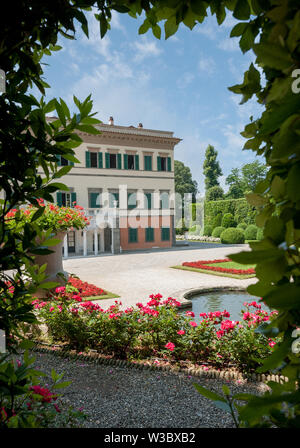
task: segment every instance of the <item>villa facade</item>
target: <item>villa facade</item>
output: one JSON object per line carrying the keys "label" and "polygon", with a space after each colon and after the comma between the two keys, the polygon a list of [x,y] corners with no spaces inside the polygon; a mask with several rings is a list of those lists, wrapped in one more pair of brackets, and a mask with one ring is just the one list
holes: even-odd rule
{"label": "villa facade", "polygon": [[[64,241],[64,256],[98,254],[102,252],[118,253],[122,251],[160,247],[171,247],[175,242],[174,219],[175,188],[174,181],[174,147],[181,141],[170,132],[143,128],[141,122],[137,127],[116,126],[111,116],[108,124],[100,124],[96,126],[102,134],[94,135],[78,132],[83,141],[81,145],[75,149],[75,155],[79,162],[74,165],[70,173],[64,176],[63,181],[69,188],[70,192],[60,191],[56,193],[56,201],[58,205],[73,206],[74,202],[84,208],[86,215],[90,217],[90,224],[85,231],[69,231]],[[58,155],[58,164],[63,166],[71,163]]]}

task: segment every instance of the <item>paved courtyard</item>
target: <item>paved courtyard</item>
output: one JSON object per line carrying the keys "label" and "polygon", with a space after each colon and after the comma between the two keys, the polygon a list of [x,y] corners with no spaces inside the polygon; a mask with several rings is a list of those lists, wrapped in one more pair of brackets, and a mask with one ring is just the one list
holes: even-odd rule
{"label": "paved courtyard", "polygon": [[[117,255],[103,255],[90,257],[72,258],[63,261],[64,269],[69,273],[75,274],[83,280],[119,295],[123,305],[134,305],[138,302],[146,302],[150,294],[159,293],[166,297],[180,298],[182,294],[191,289],[226,286],[234,286],[245,287],[258,281],[254,278],[242,280],[188,271],[183,271],[169,268],[172,266],[181,264],[185,261],[205,260],[226,258],[228,254],[250,249],[247,245],[238,245],[234,246],[198,243],[192,243],[188,246],[184,247],[179,246],[168,250],[164,249],[130,253],[125,253]],[[105,308],[114,303],[115,299],[101,300],[101,305]]]}

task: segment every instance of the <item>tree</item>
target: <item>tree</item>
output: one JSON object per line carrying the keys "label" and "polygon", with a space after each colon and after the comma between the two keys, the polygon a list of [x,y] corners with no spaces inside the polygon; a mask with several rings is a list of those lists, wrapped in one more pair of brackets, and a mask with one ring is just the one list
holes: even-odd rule
{"label": "tree", "polygon": [[205,197],[206,201],[214,201],[224,199],[224,192],[221,186],[220,186],[217,185],[210,188],[206,191],[206,195]]}
{"label": "tree", "polygon": [[203,165],[203,171],[205,178],[205,189],[207,190],[212,187],[219,185],[218,178],[218,177],[222,175],[222,171],[218,162],[217,159],[218,152],[216,151],[212,145],[208,145],[208,146],[205,153],[205,159]]}
{"label": "tree", "polygon": [[253,192],[258,184],[263,180],[264,180],[267,172],[267,167],[263,164],[258,161],[254,161],[254,162],[247,164],[243,165],[242,170],[243,181],[245,190],[245,192]]}
{"label": "tree", "polygon": [[190,168],[184,165],[182,162],[175,160],[174,163],[175,186],[175,192],[180,194],[180,195],[184,196],[184,194],[189,193],[193,195],[193,202],[198,191],[198,187],[196,181],[192,179],[192,174]]}
{"label": "tree", "polygon": [[266,175],[267,169],[266,165],[263,164],[258,161],[253,162],[248,164],[243,165],[240,170],[237,168],[233,168],[230,173],[226,179],[225,183],[229,186],[229,190],[226,196],[229,198],[234,198],[234,199],[243,197],[246,193],[253,192],[258,183],[264,179]]}
{"label": "tree", "polygon": [[192,202],[195,202],[196,195],[198,190],[197,189],[197,182],[192,179],[192,174],[190,168],[186,166],[181,162],[175,160],[174,163],[175,187],[175,192],[181,195],[181,199],[176,199],[176,213],[177,219],[180,215],[183,220],[184,216],[189,221],[189,207],[184,207],[188,205],[184,203],[185,194],[192,194]]}

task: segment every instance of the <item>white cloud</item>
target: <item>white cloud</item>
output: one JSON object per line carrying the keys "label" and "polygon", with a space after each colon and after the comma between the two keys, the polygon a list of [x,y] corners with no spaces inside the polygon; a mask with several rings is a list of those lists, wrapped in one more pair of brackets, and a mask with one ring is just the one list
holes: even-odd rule
{"label": "white cloud", "polygon": [[184,88],[188,86],[195,78],[194,74],[193,74],[189,72],[185,72],[177,81],[176,83],[178,88]]}
{"label": "white cloud", "polygon": [[236,51],[241,51],[239,46],[238,39],[232,38],[228,38],[221,40],[217,46],[220,49],[226,51],[231,51],[229,52]]}
{"label": "white cloud", "polygon": [[201,57],[198,62],[198,69],[200,72],[204,72],[209,75],[211,75],[215,72],[216,66],[216,64],[213,58],[209,56],[205,57]]}
{"label": "white cloud", "polygon": [[135,50],[135,55],[134,60],[137,62],[143,61],[145,58],[158,56],[162,53],[162,49],[158,47],[158,45],[156,41],[152,40],[151,41],[147,38],[143,35],[142,38],[132,44],[133,49]]}

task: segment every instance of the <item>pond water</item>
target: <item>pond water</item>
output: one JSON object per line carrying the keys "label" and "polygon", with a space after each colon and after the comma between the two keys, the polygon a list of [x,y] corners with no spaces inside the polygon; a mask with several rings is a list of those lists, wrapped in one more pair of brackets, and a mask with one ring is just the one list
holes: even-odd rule
{"label": "pond water", "polygon": [[[221,291],[217,292],[213,292],[201,294],[188,299],[192,301],[192,308],[186,309],[182,311],[192,310],[195,314],[194,320],[198,322],[203,319],[199,317],[199,314],[205,312],[205,313],[217,311],[222,311],[227,310],[230,314],[230,320],[241,320],[241,310],[246,308],[243,305],[244,302],[251,302],[255,301],[259,304],[259,298],[250,295],[245,292],[234,292],[232,291],[228,292]],[[270,312],[270,309],[263,303],[261,303],[262,309]],[[253,313],[255,310],[255,308],[251,308]]]}

